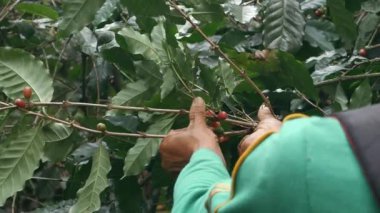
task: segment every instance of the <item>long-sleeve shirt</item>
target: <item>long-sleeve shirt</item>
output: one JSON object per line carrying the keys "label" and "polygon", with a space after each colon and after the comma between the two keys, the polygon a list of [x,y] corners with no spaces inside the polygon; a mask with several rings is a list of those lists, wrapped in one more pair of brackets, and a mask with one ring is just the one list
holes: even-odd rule
{"label": "long-sleeve shirt", "polygon": [[380,213],[379,209],[358,162],[338,121],[333,118],[325,118],[314,117],[291,120],[285,123],[279,132],[272,134],[268,133],[253,143],[240,158],[230,176],[219,156],[209,149],[200,149],[193,154],[189,163],[181,172],[177,180],[174,191],[174,204],[172,212],[177,213],[229,212],[280,213],[302,213],[309,212],[324,213],[328,212],[339,213]]}

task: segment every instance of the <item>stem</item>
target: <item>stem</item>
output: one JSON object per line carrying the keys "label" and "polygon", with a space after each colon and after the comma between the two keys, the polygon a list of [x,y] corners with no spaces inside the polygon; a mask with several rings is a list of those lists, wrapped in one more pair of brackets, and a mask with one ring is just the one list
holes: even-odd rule
{"label": "stem", "polygon": [[12,206],[12,213],[16,213],[16,206],[15,208],[16,204],[17,192],[13,195]]}
{"label": "stem", "polygon": [[70,126],[79,130],[80,130],[92,133],[97,134],[108,136],[119,136],[128,137],[149,138],[162,138],[166,136],[167,135],[152,134],[142,133],[127,133],[121,132],[101,131],[81,126],[80,124],[75,122],[76,121],[66,121],[52,116],[34,112],[33,111],[23,110],[26,114],[32,115],[40,117],[44,119],[47,119],[52,121]]}
{"label": "stem", "polygon": [[61,50],[56,63],[54,67],[53,76],[52,74],[53,79],[55,78],[58,68],[58,63],[60,63],[61,58],[62,60],[63,54],[67,46],[71,40],[72,36],[71,34],[65,43],[62,49],[63,50]]}
{"label": "stem", "polygon": [[246,80],[246,81],[262,99],[267,107],[271,110],[271,111],[274,116],[274,113],[271,105],[269,100],[268,99],[259,88],[249,77],[246,73],[246,71],[241,68],[232,61],[227,54],[222,51],[219,46],[209,39],[207,35],[199,28],[183,10],[179,8],[177,4],[173,1],[169,0],[170,3],[173,8],[182,15],[183,18],[190,23],[195,30],[210,44],[212,49],[213,49],[220,54],[222,58],[223,58],[232,66],[233,70],[234,70],[239,73],[240,76]]}
{"label": "stem", "polygon": [[[101,135],[106,136],[119,136],[128,137],[149,138],[162,138],[166,137],[166,135],[154,134],[150,134],[142,132],[132,133],[119,132],[105,131],[101,131],[85,127],[74,121],[66,121],[52,116],[31,111],[24,109],[19,109],[22,111],[26,113],[27,114],[37,116],[41,118],[50,120],[59,123],[75,128],[79,130]],[[235,131],[227,132],[225,133],[229,135],[242,134],[248,132],[248,130],[244,130],[240,131]],[[242,123],[244,122],[238,121],[234,121],[238,123]],[[11,107],[16,108],[16,106],[9,105],[11,106],[8,107]],[[90,104],[93,105],[98,105],[96,104]],[[182,111],[177,111],[182,113]],[[252,124],[251,127],[253,127]]]}
{"label": "stem", "polygon": [[367,74],[362,74],[346,76],[341,76],[336,78],[323,81],[316,84],[314,85],[318,87],[326,85],[343,81],[356,80],[364,79],[365,78],[369,78],[380,77],[380,73],[365,73]]}
{"label": "stem", "polygon": [[33,177],[30,179],[43,180],[56,181],[63,182],[67,182],[67,180],[60,179],[54,178],[40,177]]}
{"label": "stem", "polygon": [[[79,102],[74,102],[64,101],[62,102],[32,102],[30,103],[32,107],[35,106],[58,106],[67,107],[74,106],[91,107],[95,107],[109,109],[113,109],[126,110],[135,111],[154,112],[167,113],[184,114],[188,114],[189,112],[188,110],[180,109],[165,109],[146,107],[123,106],[118,105],[104,104],[85,103]],[[225,121],[234,125],[236,125],[244,127],[253,127],[257,124],[254,122],[248,122],[229,118],[225,120]],[[0,111],[10,109],[17,108],[15,105],[6,103],[4,102],[0,102],[0,104],[4,105],[4,107],[0,107]]]}
{"label": "stem", "polygon": [[[113,109],[124,110],[134,111],[155,112],[165,113],[184,114],[188,114],[189,112],[188,110],[182,109],[165,109],[146,107],[123,106],[118,105],[106,104],[98,104],[90,103],[74,102],[64,101],[62,102],[36,102],[32,103],[31,102],[32,106],[61,106],[65,107],[76,106],[89,107],[93,107],[109,109]],[[224,120],[227,122],[232,124],[241,126],[246,127],[250,127],[255,126],[255,122],[247,122],[229,118],[229,119]]]}
{"label": "stem", "polygon": [[7,16],[10,11],[14,9],[15,5],[16,7],[17,5],[20,1],[21,0],[16,0],[15,2],[8,7],[9,6],[4,7],[2,11],[0,13],[0,22]]}
{"label": "stem", "polygon": [[369,41],[367,46],[371,45],[373,41],[377,34],[380,27],[380,25],[378,25],[372,35]]}
{"label": "stem", "polygon": [[317,105],[315,104],[310,100],[302,93],[300,91],[296,90],[296,94],[302,99],[304,100],[312,106],[318,110],[324,115],[326,115],[326,112],[321,108]]}

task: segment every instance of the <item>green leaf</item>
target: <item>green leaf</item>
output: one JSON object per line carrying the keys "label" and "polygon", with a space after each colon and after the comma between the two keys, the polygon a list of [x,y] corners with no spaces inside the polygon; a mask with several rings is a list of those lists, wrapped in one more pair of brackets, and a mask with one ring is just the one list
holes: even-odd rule
{"label": "green leaf", "polygon": [[[139,174],[144,168],[146,164],[150,161],[152,157],[156,155],[161,139],[159,138],[139,138],[136,143],[136,145],[129,150],[125,159],[124,166],[123,171],[124,169],[124,177]],[[148,129],[145,133],[156,134],[166,134],[171,128],[175,120],[176,116],[170,115],[163,115],[158,118]]]}
{"label": "green leaf", "polygon": [[329,10],[330,15],[336,27],[337,31],[342,38],[342,40],[347,48],[351,48],[354,40],[356,39],[357,33],[356,26],[352,13],[345,8],[345,0],[327,0],[327,6]]}
{"label": "green leaf", "polygon": [[256,5],[244,5],[238,4],[240,5],[233,3],[229,2],[224,5],[225,10],[227,10],[226,13],[234,17],[235,20],[239,22],[244,24],[248,24],[252,19],[253,18],[257,16],[259,11],[259,7]]}
{"label": "green leaf", "polygon": [[373,13],[377,13],[380,12],[380,0],[369,0],[362,3],[362,9],[367,12]]}
{"label": "green leaf", "polygon": [[326,0],[305,0],[300,3],[300,6],[302,10],[310,10],[319,8],[325,5],[326,4]]}
{"label": "green leaf", "polygon": [[23,132],[19,132],[10,136],[4,143],[10,142],[8,145],[0,148],[0,206],[2,206],[8,197],[12,196],[16,192],[23,189],[24,182],[32,177],[34,170],[38,168],[40,159],[43,149],[44,145],[44,141],[39,132],[40,128],[36,127]]}
{"label": "green leaf", "polygon": [[229,64],[223,61],[219,61],[219,63],[216,71],[221,78],[225,87],[229,94],[232,94],[237,84],[236,85],[236,80],[234,75],[234,71],[232,69]]}
{"label": "green leaf", "polygon": [[100,142],[99,146],[92,159],[92,165],[90,174],[84,186],[77,191],[78,198],[77,202],[70,209],[69,213],[91,213],[100,209],[101,202],[100,199],[100,194],[103,190],[109,186],[109,181],[108,183],[107,175],[111,169],[111,165],[108,153],[103,144]]}
{"label": "green leaf", "polygon": [[[58,162],[64,160],[67,155],[73,150],[75,143],[74,141],[66,139],[66,140],[54,142],[50,142],[45,144],[44,149],[44,155],[43,160],[48,160],[52,162]],[[71,138],[70,136],[69,139]]]}
{"label": "green leaf", "polygon": [[91,22],[95,25],[97,25],[106,21],[111,17],[113,13],[117,8],[117,6],[119,2],[119,0],[106,0],[102,7],[98,10],[93,21]]}
{"label": "green leaf", "polygon": [[267,7],[264,12],[264,29],[263,33],[264,37],[264,46],[269,49],[279,49],[279,50],[292,52],[298,50],[302,45],[302,43],[304,32],[305,21],[302,12],[301,13],[299,2],[296,0],[272,0],[268,2]]}
{"label": "green leaf", "polygon": [[[188,56],[184,54],[180,48],[174,48],[168,45],[166,41],[166,33],[165,28],[161,20],[153,29],[151,35],[151,41],[148,36],[148,35],[140,33],[130,28],[125,28],[118,34],[123,38],[124,42],[122,41],[120,42],[122,47],[125,48],[133,54],[138,54],[142,55],[146,59],[154,61],[159,67],[160,72],[165,76],[162,79],[163,83],[161,85],[161,100],[165,98],[175,87],[178,78],[186,77],[186,72],[181,71],[191,68],[183,65],[188,61],[182,59]],[[183,58],[178,60],[177,56],[183,56]]]}
{"label": "green leaf", "polygon": [[59,26],[59,34],[64,37],[76,32],[80,31],[81,29],[92,21],[96,14],[96,13],[101,7],[106,0],[63,0],[63,19]]}
{"label": "green leaf", "polygon": [[65,139],[69,137],[73,131],[74,130],[70,127],[60,123],[51,123],[46,126],[43,127],[42,132],[41,132],[45,142],[51,142],[60,141]]}
{"label": "green leaf", "polygon": [[340,83],[337,86],[335,94],[335,101],[340,104],[341,108],[343,111],[348,109],[347,104],[348,104],[348,100],[346,95],[345,94],[345,93]]}
{"label": "green leaf", "polygon": [[56,11],[50,7],[41,4],[33,3],[27,2],[29,3],[24,2],[23,3],[19,3],[16,7],[16,10],[23,12],[41,16],[49,18],[53,20],[54,20],[58,19],[59,15],[58,15],[57,11]]}
{"label": "green leaf", "polygon": [[10,48],[6,48],[0,47],[0,87],[5,94],[12,99],[21,98],[23,89],[26,86],[30,86],[33,90],[32,100],[38,100],[42,102],[50,102],[52,98],[54,89],[52,85],[53,83],[52,79],[49,74],[49,71],[44,67],[42,62],[38,60],[32,55],[24,51],[19,49]]}
{"label": "green leaf", "polygon": [[350,100],[350,109],[354,109],[370,105],[372,101],[372,92],[370,84],[368,79],[366,79],[356,88]]}
{"label": "green leaf", "polygon": [[126,88],[125,88],[115,95],[112,99],[112,103],[116,105],[123,105],[127,103],[132,100],[136,99],[144,95],[148,90],[148,88],[145,81],[139,80],[140,81],[133,82],[126,85]]}
{"label": "green leaf", "polygon": [[166,71],[163,76],[163,82],[160,88],[161,88],[161,101],[164,98],[175,88],[177,80],[175,76],[175,75],[172,70],[166,70]]}
{"label": "green leaf", "polygon": [[[139,33],[139,32],[134,30],[131,28],[123,28],[118,34],[124,38],[126,44],[125,48],[133,54],[139,54],[143,55],[146,59],[149,59],[155,61],[159,61],[160,59],[160,55],[165,51],[161,48],[154,45],[150,40],[148,36],[149,35]],[[122,47],[124,46],[121,43]]]}
{"label": "green leaf", "polygon": [[370,39],[374,31],[376,30],[380,23],[380,17],[375,14],[371,13],[367,13],[363,18],[360,23],[358,29],[358,36],[356,40],[355,49],[359,49],[365,47],[368,42]]}
{"label": "green leaf", "polygon": [[309,42],[311,46],[315,47],[319,47],[323,50],[327,51],[334,50],[334,46],[332,41],[335,41],[339,39],[339,37],[336,33],[335,26],[330,22],[326,20],[309,20],[311,21],[307,21],[307,23],[305,27],[305,39]]}
{"label": "green leaf", "polygon": [[165,0],[143,0],[145,1],[137,0],[121,0],[122,5],[126,6],[129,12],[137,16],[158,16],[167,14],[169,12],[169,8],[166,4]]}
{"label": "green leaf", "polygon": [[[298,61],[293,55],[282,52],[278,52],[277,54],[282,72],[275,77],[273,77],[277,80],[283,79],[283,81],[286,85],[294,87],[306,95],[307,97],[315,99],[317,98],[317,93],[311,77],[306,67],[303,62]],[[277,77],[280,79],[276,79]]]}

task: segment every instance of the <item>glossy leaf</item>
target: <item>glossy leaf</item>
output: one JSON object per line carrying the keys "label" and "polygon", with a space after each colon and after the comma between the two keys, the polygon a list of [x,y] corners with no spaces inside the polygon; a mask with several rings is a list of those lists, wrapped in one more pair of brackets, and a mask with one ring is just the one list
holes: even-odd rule
{"label": "glossy leaf", "polygon": [[372,101],[372,90],[368,79],[366,79],[356,88],[350,100],[350,109],[354,109],[370,105]]}
{"label": "glossy leaf", "polygon": [[23,12],[41,16],[49,18],[53,20],[54,20],[58,19],[59,15],[58,15],[57,11],[48,6],[40,4],[27,2],[22,2],[16,6],[16,10]]}
{"label": "glossy leaf", "polygon": [[140,54],[144,56],[146,58],[155,61],[159,60],[160,54],[161,56],[160,52],[164,52],[165,51],[161,48],[160,47],[158,51],[156,46],[150,41],[148,35],[142,34],[137,31],[136,31],[131,28],[123,28],[119,33],[125,40],[126,46],[127,44],[127,49],[133,54]]}
{"label": "glossy leaf", "polygon": [[29,86],[33,89],[33,93],[32,100],[38,100],[44,102],[49,102],[52,98],[54,89],[52,85],[53,83],[52,79],[49,74],[49,71],[44,67],[42,62],[38,60],[32,55],[22,50],[18,49],[10,48],[6,48],[0,47],[0,86],[3,92],[9,97],[13,99],[20,98],[22,97],[22,92],[25,86]]}
{"label": "glossy leaf", "polygon": [[175,75],[172,70],[166,70],[163,77],[163,83],[160,88],[161,88],[161,99],[165,98],[171,91],[175,88],[177,80]]}
{"label": "glossy leaf", "polygon": [[380,1],[378,0],[369,0],[362,3],[362,9],[367,12],[374,13],[376,13],[380,12]]}
{"label": "glossy leaf", "polygon": [[44,149],[44,155],[43,159],[52,162],[58,162],[64,160],[74,148],[76,142],[74,137],[68,137],[70,138],[61,141],[51,142],[45,144]]}
{"label": "glossy leaf", "polygon": [[311,20],[309,21],[308,21],[305,27],[305,39],[309,42],[311,46],[315,47],[319,47],[323,50],[328,51],[334,50],[334,46],[333,41],[339,40],[339,36],[336,32],[335,27],[331,22],[324,20]]}
{"label": "glossy leaf", "polygon": [[304,33],[305,20],[301,12],[299,2],[296,0],[273,0],[268,3],[267,7],[264,12],[264,33],[263,31],[264,39],[264,46],[269,49],[278,49],[284,51],[296,51],[301,47]]}
{"label": "glossy leaf", "polygon": [[182,68],[184,64],[179,64],[180,60],[175,60],[178,55],[182,55],[179,48],[174,48],[165,43],[166,41],[166,33],[165,28],[162,22],[159,22],[159,24],[153,28],[151,35],[151,40],[147,34],[142,34],[130,28],[125,28],[118,33],[123,38],[125,43],[120,44],[133,54],[141,54],[146,59],[154,61],[159,67],[160,72],[163,74],[162,83],[160,88],[161,90],[161,99],[163,99],[174,89],[177,82],[177,78],[180,78],[178,73],[181,73],[181,69],[188,69],[188,67]]}
{"label": "glossy leaf", "polygon": [[338,84],[336,90],[335,97],[335,101],[340,104],[340,106],[343,111],[348,109],[347,104],[348,104],[348,100],[342,87],[341,84]]}
{"label": "glossy leaf", "polygon": [[62,22],[59,25],[59,31],[60,35],[64,37],[76,32],[80,31],[81,29],[92,21],[96,14],[96,13],[101,7],[106,0],[63,0],[63,10],[64,10]]}
{"label": "glossy leaf", "polygon": [[326,4],[326,0],[304,0],[306,1],[302,1],[300,4],[302,10],[307,10],[316,9],[321,7],[325,5]]}
{"label": "glossy leaf", "polygon": [[51,123],[46,126],[43,127],[41,133],[43,137],[45,142],[53,142],[63,140],[69,137],[73,131],[73,128],[70,127],[60,123]]}
{"label": "glossy leaf", "polygon": [[[136,143],[134,147],[129,150],[125,159],[124,166],[123,171],[124,169],[124,177],[139,174],[144,168],[146,164],[148,164],[152,157],[155,156],[158,150],[161,139],[159,138],[139,138]],[[145,133],[158,134],[166,134],[171,128],[175,120],[176,116],[169,115],[165,115],[156,119],[155,123],[152,124]]]}
{"label": "glossy leaf", "polygon": [[217,70],[218,75],[220,76],[223,82],[224,86],[230,95],[231,94],[232,94],[237,84],[236,81],[234,74],[235,74],[230,65],[223,61],[219,61],[219,64]]}
{"label": "glossy leaf", "polygon": [[127,87],[122,90],[112,98],[112,103],[118,105],[123,105],[127,103],[132,100],[137,99],[142,96],[143,96],[146,91],[147,93],[148,88],[145,82],[145,81],[140,80],[140,81],[130,83],[125,86]]}
{"label": "glossy leaf", "polygon": [[354,21],[353,16],[345,7],[345,0],[327,0],[327,6],[332,19],[336,27],[337,31],[341,37],[347,48],[349,48],[353,46],[353,42],[355,39],[357,35],[356,25]]}
{"label": "glossy leaf", "polygon": [[364,16],[359,25],[358,32],[358,36],[356,40],[355,49],[359,49],[365,47],[368,42],[370,39],[373,33],[379,25],[380,23],[380,18],[378,15],[371,13],[369,13]]}
{"label": "glossy leaf", "polygon": [[91,22],[95,25],[97,25],[108,20],[108,18],[110,18],[115,10],[117,9],[117,5],[119,2],[119,0],[106,0],[104,4],[102,6],[97,12],[93,21]]}
{"label": "glossy leaf", "polygon": [[111,165],[108,152],[104,146],[104,145],[100,143],[99,146],[92,159],[92,165],[90,174],[85,184],[82,188],[78,190],[77,195],[78,193],[78,199],[76,203],[70,209],[69,213],[75,213],[79,212],[84,213],[91,213],[100,209],[101,202],[100,199],[100,194],[103,190],[109,186],[109,181],[108,183],[107,175],[111,169]]}
{"label": "glossy leaf", "polygon": [[[3,205],[7,198],[11,196],[18,191],[23,189],[24,182],[32,177],[34,170],[38,168],[40,160],[44,145],[44,141],[40,134],[40,127],[35,127],[23,132],[16,132],[7,139],[11,142],[5,147],[1,147],[0,152],[0,206]],[[3,142],[7,144],[7,141]]]}

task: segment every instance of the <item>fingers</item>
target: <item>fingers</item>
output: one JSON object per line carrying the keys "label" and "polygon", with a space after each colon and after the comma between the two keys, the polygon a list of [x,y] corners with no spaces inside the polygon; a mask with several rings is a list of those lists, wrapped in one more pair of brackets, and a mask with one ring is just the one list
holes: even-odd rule
{"label": "fingers", "polygon": [[269,108],[270,107],[268,107],[264,104],[263,103],[259,109],[258,113],[258,117],[260,121],[272,118],[272,119],[276,119],[272,114]]}
{"label": "fingers", "polygon": [[189,118],[190,122],[189,127],[192,127],[202,125],[206,126],[205,118],[206,116],[206,108],[204,100],[200,97],[196,97],[193,101],[190,109]]}

